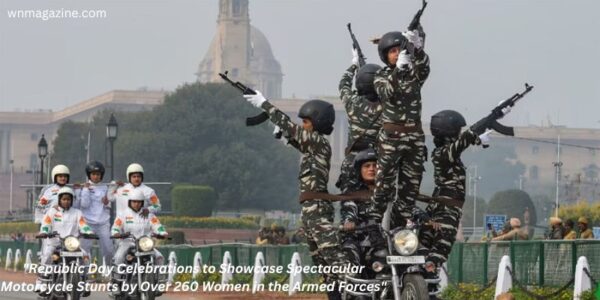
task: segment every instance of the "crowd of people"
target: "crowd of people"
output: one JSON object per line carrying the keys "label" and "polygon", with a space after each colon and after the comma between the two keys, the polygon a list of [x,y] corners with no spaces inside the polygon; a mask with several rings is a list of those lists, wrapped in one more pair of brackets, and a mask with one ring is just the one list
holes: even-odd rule
{"label": "crowd of people", "polygon": [[258,235],[256,239],[256,245],[286,245],[290,244],[290,239],[287,237],[285,228],[282,226],[278,226],[274,224],[270,227],[263,227],[259,230]]}
{"label": "crowd of people", "polygon": [[[544,234],[544,238],[548,240],[564,240],[587,239],[594,239],[594,235],[592,230],[589,226],[589,220],[585,217],[579,217],[576,224],[571,218],[563,222],[559,217],[551,217],[549,220],[549,227]],[[521,221],[517,218],[512,218],[507,222],[506,222],[501,230],[497,232],[488,222],[486,233],[482,240],[487,241],[527,240],[532,238],[530,230],[521,226]]]}
{"label": "crowd of people", "polygon": [[592,230],[589,226],[589,222],[587,218],[582,216],[578,218],[576,225],[572,219],[568,219],[563,222],[563,220],[557,217],[550,218],[550,227],[545,235],[546,239],[555,240],[594,239],[594,235]]}

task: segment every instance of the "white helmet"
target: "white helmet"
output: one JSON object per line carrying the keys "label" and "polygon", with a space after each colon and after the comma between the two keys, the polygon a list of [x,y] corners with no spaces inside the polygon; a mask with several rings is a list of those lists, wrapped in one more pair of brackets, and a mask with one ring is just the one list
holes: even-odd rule
{"label": "white helmet", "polygon": [[130,179],[130,174],[135,173],[141,173],[142,175],[142,179],[143,181],[143,176],[144,170],[142,166],[140,164],[136,163],[132,163],[127,167],[126,174],[127,181],[131,180]]}
{"label": "white helmet", "polygon": [[70,175],[70,171],[68,167],[64,165],[60,164],[62,165],[57,165],[53,168],[51,172],[51,176],[53,180],[54,183],[56,183],[56,176],[61,174],[66,175],[67,175],[67,183],[68,183]]}
{"label": "white helmet", "polygon": [[[70,206],[66,208],[64,206],[63,208],[68,210],[71,206],[72,208],[74,198],[74,194],[73,190],[69,187],[64,186],[59,189],[57,194],[58,196],[58,205],[62,207],[60,204],[61,203],[60,200],[63,194],[70,194],[71,196],[71,202]],[[63,173],[58,173],[61,174]]]}
{"label": "white helmet", "polygon": [[131,209],[131,202],[134,201],[145,201],[145,196],[142,191],[141,189],[135,189],[129,193],[128,205]]}

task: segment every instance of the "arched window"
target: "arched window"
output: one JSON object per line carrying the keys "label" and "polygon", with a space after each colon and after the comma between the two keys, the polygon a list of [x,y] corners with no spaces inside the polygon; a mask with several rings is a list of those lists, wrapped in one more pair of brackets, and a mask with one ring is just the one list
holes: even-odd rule
{"label": "arched window", "polygon": [[538,166],[534,166],[536,165],[529,167],[529,178],[532,180],[537,180],[539,176],[539,170]]}

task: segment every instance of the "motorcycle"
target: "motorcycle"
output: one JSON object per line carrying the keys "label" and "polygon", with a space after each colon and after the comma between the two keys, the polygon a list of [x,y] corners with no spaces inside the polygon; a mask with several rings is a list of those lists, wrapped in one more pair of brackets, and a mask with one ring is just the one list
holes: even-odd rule
{"label": "motorcycle", "polygon": [[140,299],[143,300],[153,300],[157,297],[162,295],[162,291],[151,288],[140,288],[144,282],[144,286],[154,287],[158,284],[166,281],[163,275],[158,272],[146,272],[140,273],[138,266],[150,267],[155,266],[154,255],[155,242],[152,238],[161,239],[170,239],[159,235],[144,235],[136,238],[128,232],[122,235],[110,237],[113,239],[121,239],[134,241],[133,245],[128,250],[126,256],[125,263],[128,267],[126,268],[134,271],[126,274],[122,274],[117,279],[117,273],[113,271],[113,280],[120,284],[121,286],[126,285],[130,287],[135,286],[137,290],[125,292],[121,289],[119,294],[114,296],[114,300]]}
{"label": "motorcycle", "polygon": [[[56,289],[51,292],[45,291],[40,291],[40,299],[56,299],[79,300],[80,298],[89,296],[89,292],[81,291],[79,285],[81,282],[85,282],[86,278],[86,272],[51,272],[48,277],[40,277],[42,284],[48,284],[52,286],[62,285],[63,288],[70,284],[71,289]],[[61,270],[81,270],[81,267],[84,267],[84,254],[80,247],[80,242],[77,237],[70,235],[60,239],[60,243],[53,252],[51,257],[52,265],[55,266],[61,265]],[[57,232],[53,232],[49,234],[40,234],[35,237],[38,239],[49,239],[61,236]],[[80,237],[86,239],[98,239],[98,236],[94,234],[81,234]]]}
{"label": "motorcycle", "polygon": [[418,218],[408,221],[406,225],[390,229],[390,223],[391,205],[388,205],[381,226],[371,234],[378,234],[385,242],[366,252],[365,258],[366,264],[375,277],[368,279],[346,276],[346,282],[352,284],[379,284],[380,290],[368,293],[345,290],[342,295],[343,299],[351,297],[373,299],[416,300],[425,300],[438,294],[437,288],[430,288],[431,285],[437,287],[438,279],[425,279],[426,272],[423,267],[425,261],[424,250],[419,248],[419,231],[424,224],[424,220]]}

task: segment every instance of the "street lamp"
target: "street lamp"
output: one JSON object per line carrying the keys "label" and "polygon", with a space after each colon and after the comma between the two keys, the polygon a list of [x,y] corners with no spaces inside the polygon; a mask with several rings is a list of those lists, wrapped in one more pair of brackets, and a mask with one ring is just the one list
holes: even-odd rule
{"label": "street lamp", "polygon": [[118,124],[115,117],[113,113],[112,112],[108,122],[106,126],[106,136],[110,143],[110,160],[111,176],[111,180],[114,180],[114,142],[117,138],[118,132]]}
{"label": "street lamp", "polygon": [[44,173],[43,169],[45,156],[46,157],[48,154],[48,145],[44,136],[44,134],[42,134],[42,136],[37,146],[38,146],[38,155],[40,159],[40,184],[42,185],[44,184],[43,179]]}

